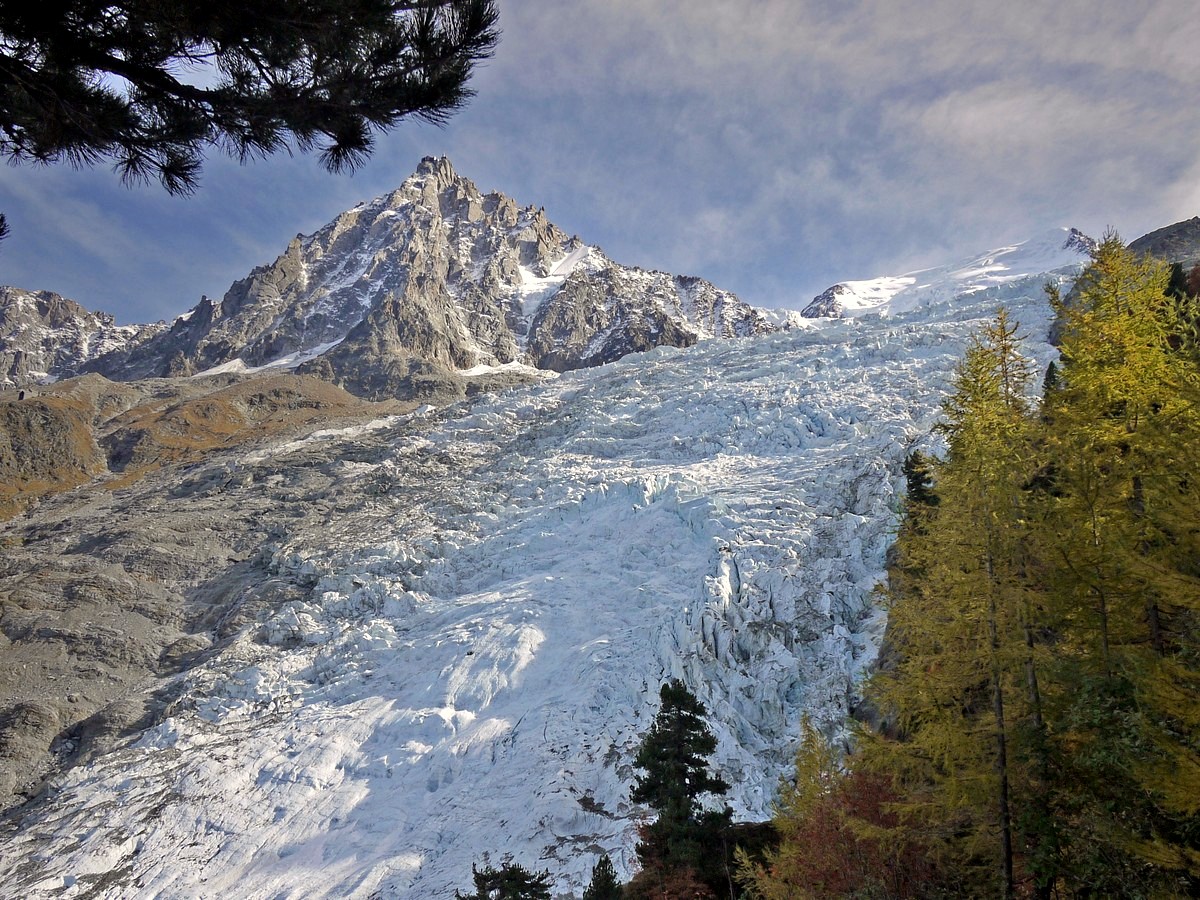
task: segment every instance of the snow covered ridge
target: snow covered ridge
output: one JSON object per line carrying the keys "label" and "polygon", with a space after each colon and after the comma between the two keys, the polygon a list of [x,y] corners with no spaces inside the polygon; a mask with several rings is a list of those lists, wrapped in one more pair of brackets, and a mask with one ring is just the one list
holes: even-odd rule
{"label": "snow covered ridge", "polygon": [[1097,242],[1073,228],[1056,228],[1020,243],[992,250],[953,264],[896,276],[887,276],[868,280],[840,282],[816,297],[800,314],[808,318],[839,318],[871,314],[890,315],[982,292],[997,292],[1022,282],[1044,280],[1047,273],[1075,275],[1088,261]]}
{"label": "snow covered ridge", "polygon": [[[632,751],[652,719],[661,682],[679,676],[707,703],[719,744],[714,766],[734,786],[730,799],[739,818],[765,818],[779,776],[790,766],[802,713],[835,731],[876,651],[884,622],[874,594],[896,526],[903,454],[926,435],[968,337],[995,309],[995,294],[975,291],[954,304],[821,323],[819,327],[649,352],[475,401],[244,452],[215,455],[189,481],[233,484],[225,500],[325,460],[328,504],[312,503],[265,552],[269,578],[243,586],[247,597],[286,584],[259,618],[180,680],[168,713],[121,748],[57,778],[47,796],[0,838],[0,897],[321,897],[438,898],[468,886],[472,862],[512,860],[553,873],[558,893],[578,896],[602,850],[627,874],[641,811],[628,804]],[[1050,317],[1040,286],[1001,285],[1039,366],[1054,354],[1044,340]]]}

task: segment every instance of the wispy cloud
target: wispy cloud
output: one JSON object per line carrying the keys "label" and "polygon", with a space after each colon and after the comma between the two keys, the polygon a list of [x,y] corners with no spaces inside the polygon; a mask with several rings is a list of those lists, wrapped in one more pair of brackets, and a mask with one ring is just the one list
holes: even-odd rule
{"label": "wispy cloud", "polygon": [[[373,161],[353,179],[328,177],[311,158],[271,160],[242,170],[228,161],[210,163],[201,197],[180,207],[87,186],[66,191],[73,203],[93,204],[91,225],[71,229],[58,213],[46,216],[46,230],[64,234],[61,257],[40,264],[66,270],[79,258],[103,258],[106,277],[138,285],[143,302],[154,276],[174,285],[157,296],[193,300],[201,289],[212,292],[282,250],[293,233],[315,229],[347,206],[397,186],[424,153],[448,153],[459,169],[481,185],[545,207],[553,219],[623,261],[706,276],[757,303],[799,305],[834,281],[925,265],[1064,223],[1097,230],[1111,223],[1130,235],[1200,212],[1200,116],[1193,95],[1200,78],[1200,21],[1190,0],[1130,4],[1109,0],[1018,0],[1002,4],[977,0],[577,0],[568,4],[504,0],[498,55],[476,76],[477,99],[444,130],[409,123],[382,140]],[[94,231],[127,235],[120,251],[97,246]],[[166,267],[152,259],[163,241],[178,260]],[[47,207],[58,200],[40,181],[34,192]],[[0,173],[0,191],[6,190],[13,172]]]}

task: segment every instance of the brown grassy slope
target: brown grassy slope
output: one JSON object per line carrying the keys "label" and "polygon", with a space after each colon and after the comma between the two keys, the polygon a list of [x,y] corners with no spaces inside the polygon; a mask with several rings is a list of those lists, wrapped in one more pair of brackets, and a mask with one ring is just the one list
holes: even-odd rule
{"label": "brown grassy slope", "polygon": [[0,399],[0,519],[10,517],[23,508],[30,499],[44,494],[73,488],[107,472],[104,455],[97,444],[92,429],[93,409],[71,397],[47,396],[22,400]]}
{"label": "brown grassy slope", "polygon": [[37,389],[21,401],[15,391],[0,393],[0,520],[15,515],[42,496],[72,489],[96,479],[109,490],[123,487],[164,466],[197,461],[210,452],[333,423],[362,421],[411,409],[414,403],[363,401],[316,377],[283,372],[252,376],[222,376],[115,383],[94,374]]}

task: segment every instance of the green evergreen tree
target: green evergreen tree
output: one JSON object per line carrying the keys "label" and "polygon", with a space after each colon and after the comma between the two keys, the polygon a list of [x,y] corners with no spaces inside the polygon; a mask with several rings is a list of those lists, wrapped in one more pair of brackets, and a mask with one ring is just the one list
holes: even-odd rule
{"label": "green evergreen tree", "polygon": [[1168,272],[1168,279],[1165,291],[1166,296],[1174,298],[1184,298],[1187,294],[1187,275],[1182,264],[1177,262],[1170,264]]}
{"label": "green evergreen tree", "polygon": [[1058,365],[1053,360],[1048,363],[1043,379],[1042,388],[1043,397],[1051,393],[1058,387],[1060,379]]}
{"label": "green evergreen tree", "polygon": [[173,194],[194,190],[205,148],[216,147],[244,159],[292,149],[319,149],[322,163],[333,172],[355,168],[372,152],[373,130],[390,128],[409,115],[440,122],[465,103],[471,93],[465,86],[476,63],[490,55],[497,39],[495,0],[244,0],[236,5],[185,0],[127,0],[119,4],[61,0],[51,8],[29,3],[0,3],[0,152],[14,162],[91,164],[110,159],[127,182],[155,177]]}
{"label": "green evergreen tree", "polygon": [[550,876],[547,870],[534,874],[520,864],[506,863],[498,869],[487,866],[481,869],[471,866],[475,890],[472,894],[455,893],[456,900],[550,900]]}
{"label": "green evergreen tree", "polygon": [[[635,803],[645,803],[658,812],[658,818],[645,828],[636,852],[643,867],[663,866],[667,869],[693,869],[704,881],[719,880],[725,875],[732,858],[732,847],[726,847],[725,836],[731,821],[731,812],[727,806],[721,811],[705,810],[701,799],[706,795],[724,795],[730,786],[708,770],[707,757],[716,750],[716,740],[705,721],[706,707],[678,679],[663,685],[660,691],[661,706],[635,757],[634,765],[644,771],[636,780],[630,796]],[[716,847],[724,848],[722,854],[713,853]]]}
{"label": "green evergreen tree", "polygon": [[907,499],[910,505],[917,504],[927,506],[936,506],[939,501],[933,487],[933,462],[919,450],[914,450],[905,456],[902,470],[906,480]]}
{"label": "green evergreen tree", "polygon": [[607,855],[602,855],[593,868],[590,882],[583,895],[583,900],[621,900],[622,894],[622,889],[611,860]]}

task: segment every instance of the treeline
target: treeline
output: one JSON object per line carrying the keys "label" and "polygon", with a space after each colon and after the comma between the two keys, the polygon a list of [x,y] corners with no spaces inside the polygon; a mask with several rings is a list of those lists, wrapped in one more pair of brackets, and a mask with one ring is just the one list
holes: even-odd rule
{"label": "treeline", "polygon": [[966,351],[944,409],[945,457],[908,459],[909,498],[889,585],[888,663],[870,679],[867,694],[882,722],[860,732],[853,754],[841,761],[811,727],[805,733],[794,784],[784,791],[776,821],[782,844],[765,862],[742,867],[749,884],[761,897],[1180,897],[1200,895],[1200,405],[1199,279],[1131,253],[1110,234],[1077,284],[1069,305],[1051,292],[1062,324],[1061,363],[1046,374],[1041,404],[1030,402],[1032,372],[1018,349],[1018,326],[1002,311]]}

